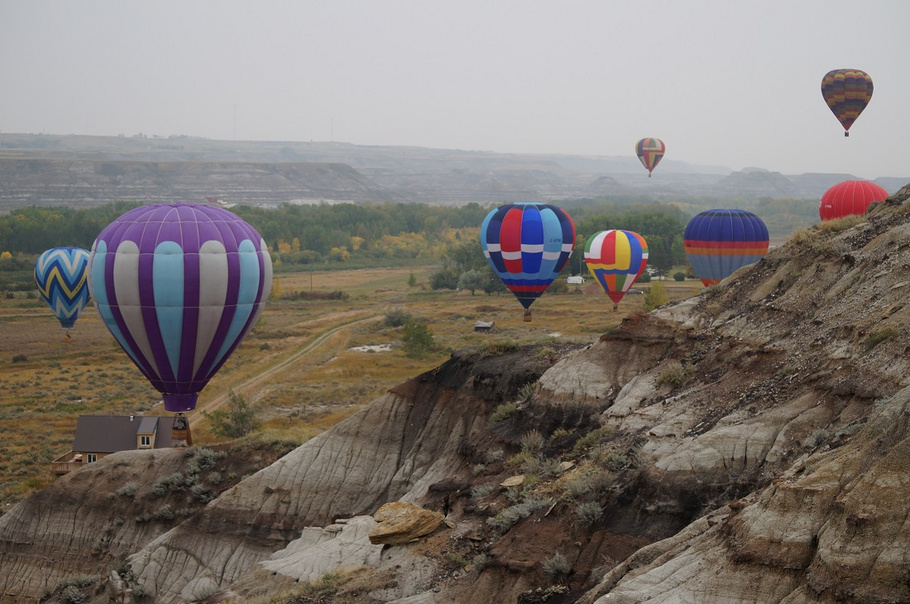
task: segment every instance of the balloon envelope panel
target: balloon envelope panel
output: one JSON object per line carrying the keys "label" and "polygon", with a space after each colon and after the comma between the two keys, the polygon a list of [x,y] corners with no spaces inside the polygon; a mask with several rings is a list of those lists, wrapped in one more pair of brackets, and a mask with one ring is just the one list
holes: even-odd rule
{"label": "balloon envelope panel", "polygon": [[174,412],[194,409],[198,394],[223,364],[256,322],[271,288],[272,272],[271,261],[265,243],[254,228],[225,209],[191,204],[148,205],[131,210],[107,226],[97,238],[92,251],[89,282],[101,317],[116,339],[156,389],[163,394],[166,410]]}
{"label": "balloon envelope panel", "polygon": [[79,315],[90,300],[90,295],[87,276],[87,268],[90,255],[89,251],[76,247],[58,247],[43,252],[36,261],[34,272],[35,279],[40,294],[64,328],[72,328]]}
{"label": "balloon envelope panel", "polygon": [[526,309],[546,290],[568,261],[574,247],[575,229],[570,217],[561,208],[547,204],[520,203],[501,206],[489,213],[482,223],[480,236],[483,252],[495,272]]}
{"label": "balloon envelope panel", "polygon": [[766,255],[769,247],[769,236],[766,226],[760,218],[748,211],[733,209],[716,209],[702,212],[691,219],[687,225],[684,234],[684,244],[687,257],[695,272],[706,286],[717,283],[743,266],[756,262]]}
{"label": "balloon envelope panel", "polygon": [[586,242],[584,257],[589,271],[600,284],[613,302],[617,305],[631,286],[645,269],[649,254],[647,244],[643,237],[634,232],[621,230],[608,230],[597,233]]}
{"label": "balloon envelope panel", "polygon": [[849,180],[837,184],[828,189],[822,197],[819,206],[819,212],[821,220],[826,221],[853,215],[863,215],[872,203],[884,200],[889,196],[886,190],[873,182],[861,180]]}

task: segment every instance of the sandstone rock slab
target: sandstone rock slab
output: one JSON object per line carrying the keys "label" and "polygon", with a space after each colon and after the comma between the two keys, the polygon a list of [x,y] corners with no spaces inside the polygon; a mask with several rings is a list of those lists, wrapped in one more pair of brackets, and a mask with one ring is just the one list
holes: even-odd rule
{"label": "sandstone rock slab", "polygon": [[384,504],[374,515],[375,525],[370,529],[369,536],[370,543],[391,545],[408,543],[418,538],[428,535],[437,529],[444,519],[443,515],[423,508],[413,503],[398,501]]}

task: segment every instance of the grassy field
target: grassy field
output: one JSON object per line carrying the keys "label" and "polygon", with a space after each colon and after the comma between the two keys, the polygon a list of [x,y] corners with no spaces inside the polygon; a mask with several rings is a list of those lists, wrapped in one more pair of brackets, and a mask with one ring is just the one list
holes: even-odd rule
{"label": "grassy field", "polygon": [[[591,343],[630,313],[644,311],[644,295],[626,295],[618,311],[593,281],[560,295],[546,294],[533,304],[533,322],[522,322],[522,308],[511,294],[493,295],[430,291],[426,286],[432,267],[278,274],[283,292],[345,292],[345,300],[270,300],[259,324],[201,394],[198,409],[212,409],[223,403],[232,389],[257,406],[263,437],[289,439],[300,444],[343,419],[391,387],[440,364],[455,350],[497,341],[535,342],[551,337]],[[0,435],[6,455],[0,461],[0,510],[55,480],[49,469],[50,461],[69,451],[79,414],[165,414],[158,393],[148,384],[103,325],[93,307],[85,309],[67,343],[62,329],[41,301],[19,295],[0,304]],[[428,323],[439,350],[419,360],[406,357],[400,347],[401,329],[384,326],[385,312],[398,307]],[[195,444],[217,443],[201,412],[189,413]],[[685,298],[700,291],[700,281],[664,282],[672,301]],[[476,320],[495,321],[496,331],[480,335],[472,331]],[[391,345],[388,352],[353,351],[354,347]],[[407,285],[412,272],[418,285]]]}

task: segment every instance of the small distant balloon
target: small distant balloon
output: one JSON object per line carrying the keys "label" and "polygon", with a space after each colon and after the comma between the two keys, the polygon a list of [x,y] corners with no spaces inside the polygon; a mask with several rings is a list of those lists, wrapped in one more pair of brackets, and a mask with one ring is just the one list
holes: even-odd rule
{"label": "small distant balloon", "polygon": [[57,247],[43,252],[36,261],[34,272],[35,281],[41,296],[51,309],[63,328],[68,329],[73,328],[81,312],[90,300],[90,295],[87,277],[87,268],[90,254],[88,250],[76,247]]}
{"label": "small distant balloon", "polygon": [[528,318],[531,304],[541,296],[567,263],[573,251],[575,242],[575,227],[569,215],[563,210],[553,205],[532,203],[516,203],[501,206],[488,214],[482,223],[480,237],[483,252],[494,271],[527,311]]}
{"label": "small distant balloon", "polygon": [[163,398],[166,411],[179,412],[193,410],[200,392],[255,325],[271,289],[272,266],[265,242],[254,228],[226,209],[193,204],[149,204],[126,212],[100,232],[93,246],[89,268],[89,280],[99,313],[111,333]]}
{"label": "small distant balloon", "polygon": [[740,268],[758,261],[769,251],[769,235],[766,226],[759,217],[748,211],[736,209],[714,209],[699,213],[689,221],[684,232],[684,246],[687,257],[695,272],[705,286],[716,284]]}
{"label": "small distant balloon", "polygon": [[586,241],[584,259],[591,274],[598,281],[614,304],[614,310],[629,289],[645,269],[649,254],[647,244],[644,238],[635,232],[622,230],[608,230],[597,233]]}
{"label": "small distant balloon", "polygon": [[821,84],[821,92],[826,103],[844,129],[844,136],[849,136],[849,130],[855,121],[867,106],[873,94],[873,83],[871,78],[866,72],[856,69],[837,69],[828,72],[823,78]]}
{"label": "small distant balloon", "polygon": [[635,144],[636,153],[643,166],[648,170],[650,179],[652,172],[656,167],[664,155],[666,150],[664,142],[656,138],[643,138]]}
{"label": "small distant balloon", "polygon": [[882,201],[889,196],[887,191],[875,183],[865,180],[847,180],[830,187],[822,196],[819,207],[819,213],[822,221],[826,221],[841,218],[852,215],[863,215],[872,203]]}

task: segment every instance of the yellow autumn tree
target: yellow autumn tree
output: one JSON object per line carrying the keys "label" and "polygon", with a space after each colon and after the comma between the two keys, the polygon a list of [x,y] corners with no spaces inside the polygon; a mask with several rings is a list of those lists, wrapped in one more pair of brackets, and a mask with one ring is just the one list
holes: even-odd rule
{"label": "yellow autumn tree", "polygon": [[344,262],[350,259],[350,253],[345,246],[340,246],[331,248],[330,253],[331,258]]}
{"label": "yellow autumn tree", "polygon": [[269,296],[269,300],[277,300],[281,298],[283,291],[283,287],[280,279],[276,278],[273,280],[271,290]]}

